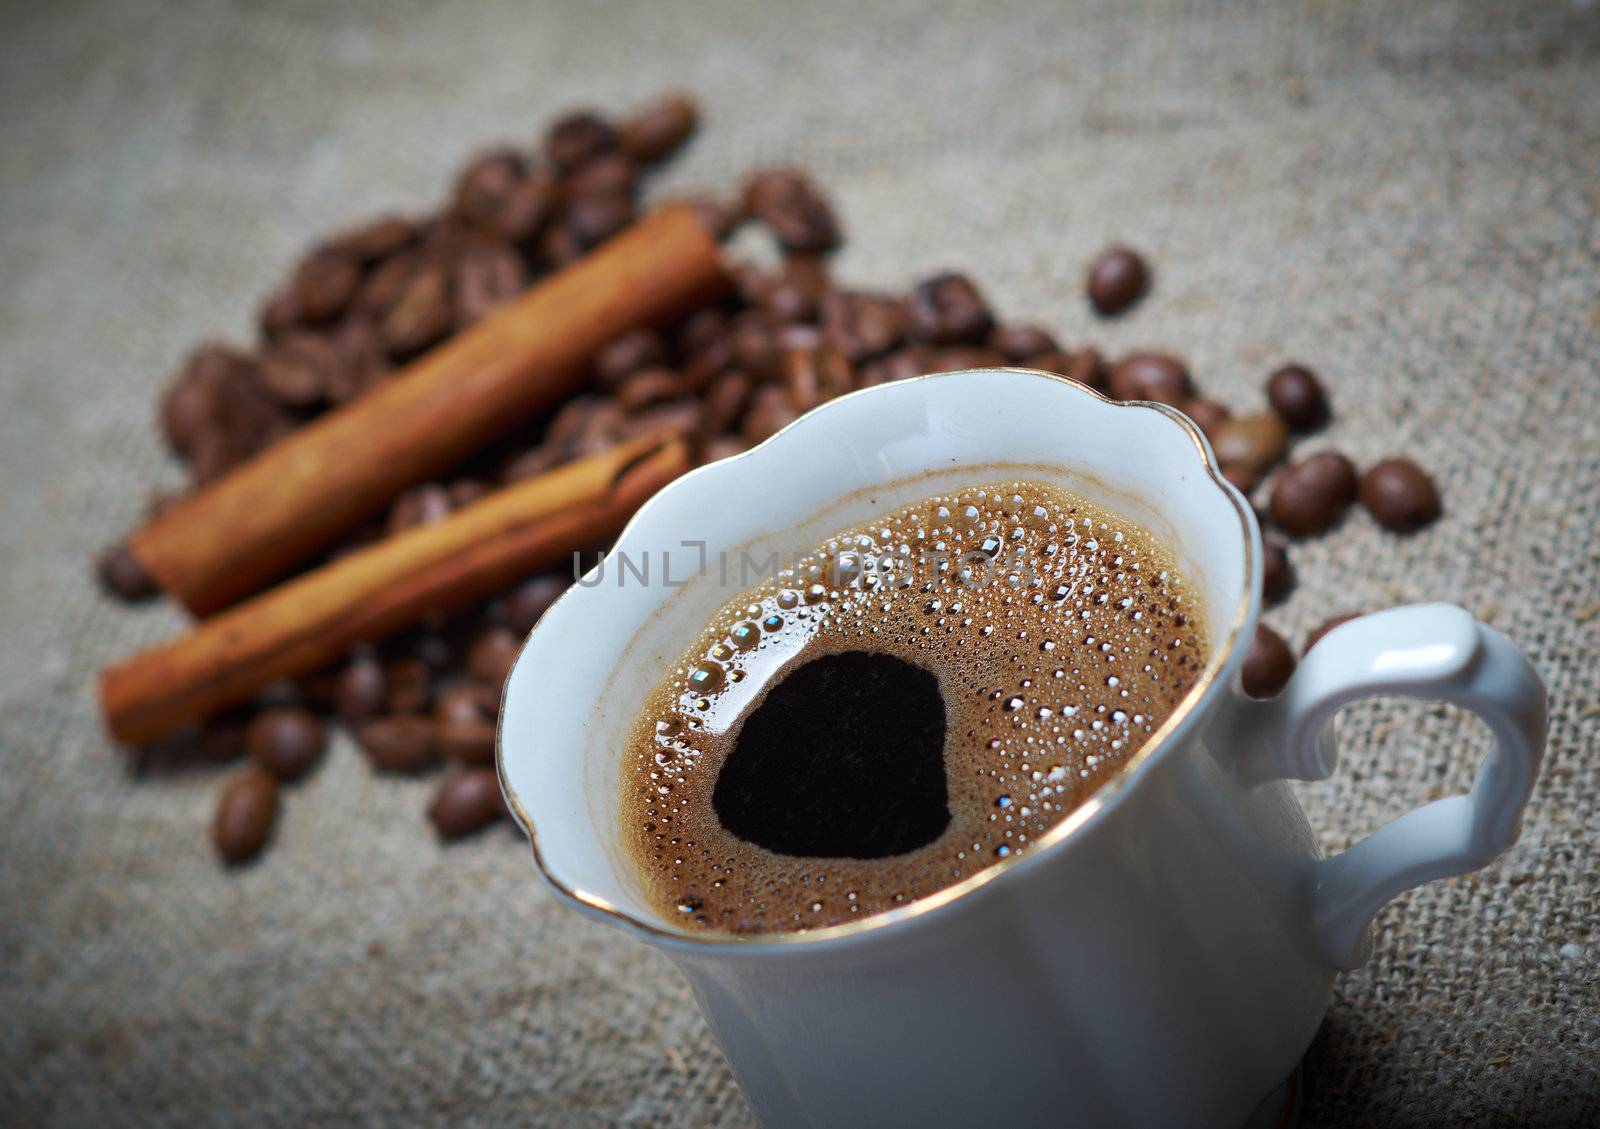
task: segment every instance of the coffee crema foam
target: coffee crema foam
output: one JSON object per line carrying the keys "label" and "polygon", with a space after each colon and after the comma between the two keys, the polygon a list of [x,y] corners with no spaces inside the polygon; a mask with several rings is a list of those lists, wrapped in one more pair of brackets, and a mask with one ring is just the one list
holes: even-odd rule
{"label": "coffee crema foam", "polygon": [[[620,813],[623,837],[650,903],[663,915],[693,927],[737,933],[791,932],[855,921],[925,897],[1023,850],[1085,801],[1162,724],[1205,667],[1207,641],[1197,597],[1159,541],[1135,523],[1068,491],[1038,482],[1008,481],[939,494],[834,535],[796,564],[724,604],[644,704],[624,749]],[[856,669],[863,660],[852,652],[891,656],[935,676],[945,713],[942,764],[949,818],[932,842],[883,858],[780,854],[730,833],[719,818],[712,798],[725,763],[740,752],[741,729],[785,678],[823,656],[849,656],[838,669]],[[890,732],[898,702],[884,700]],[[827,750],[818,749],[819,771],[827,773]]]}

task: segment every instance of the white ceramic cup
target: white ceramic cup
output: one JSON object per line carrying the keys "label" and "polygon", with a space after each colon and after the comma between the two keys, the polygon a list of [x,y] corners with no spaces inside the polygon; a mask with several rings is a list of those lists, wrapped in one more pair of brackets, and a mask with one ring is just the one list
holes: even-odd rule
{"label": "white ceramic cup", "polygon": [[[1415,884],[1481,867],[1514,842],[1545,744],[1545,691],[1535,672],[1506,638],[1452,605],[1418,605],[1365,616],[1329,632],[1273,701],[1244,698],[1236,679],[1260,612],[1261,539],[1251,506],[1218,475],[1208,444],[1186,417],[1161,405],[1115,403],[1064,379],[1025,370],[976,370],[882,385],[830,401],[751,451],[694,472],[660,492],[627,527],[613,552],[656,561],[650,584],[616,568],[567,593],[536,627],[508,679],[499,735],[501,783],[543,875],[566,902],[663,950],[685,975],[741,1086],[765,1126],[1238,1126],[1294,1069],[1325,1013],[1334,974],[1367,958],[1373,913]],[[620,836],[620,781],[624,735],[643,699],[734,588],[720,582],[718,560],[806,552],[834,531],[938,491],[1008,476],[1053,482],[1105,503],[1144,525],[1175,552],[1206,606],[1213,651],[1197,684],[1146,745],[1078,810],[1028,848],[938,893],[889,912],[820,931],[748,937],[686,930],[647,904]],[[1350,849],[1326,859],[1286,781],[1326,778],[1337,766],[1331,716],[1346,702],[1375,694],[1446,700],[1479,713],[1496,739],[1469,793],[1409,811]]]}

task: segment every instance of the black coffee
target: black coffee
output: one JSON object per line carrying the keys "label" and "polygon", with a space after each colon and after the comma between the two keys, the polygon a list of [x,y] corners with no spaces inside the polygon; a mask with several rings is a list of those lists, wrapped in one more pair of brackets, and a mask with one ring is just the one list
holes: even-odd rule
{"label": "black coffee", "polygon": [[803,930],[851,921],[925,897],[1023,851],[1082,804],[1161,726],[1204,668],[1207,643],[1196,599],[1161,545],[1140,527],[1101,506],[1052,486],[1007,481],[935,496],[828,539],[795,566],[741,593],[718,612],[644,705],[625,752],[619,818],[646,896],[662,913],[699,928],[755,933]]}
{"label": "black coffee", "polygon": [[813,659],[781,678],[745,722],[718,775],[711,800],[720,825],[740,839],[778,854],[874,860],[905,853],[935,841],[950,823],[944,763],[945,706],[934,674],[890,655],[851,651]]}

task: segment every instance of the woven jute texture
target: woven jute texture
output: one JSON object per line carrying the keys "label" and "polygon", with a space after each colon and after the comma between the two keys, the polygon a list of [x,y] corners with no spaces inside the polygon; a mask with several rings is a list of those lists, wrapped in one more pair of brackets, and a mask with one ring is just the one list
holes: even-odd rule
{"label": "woven jute texture", "polygon": [[[96,595],[86,556],[135,521],[151,484],[177,480],[151,424],[158,388],[190,343],[211,334],[248,337],[254,306],[312,235],[379,210],[429,205],[473,145],[531,137],[548,114],[578,102],[619,109],[676,84],[702,96],[708,128],[656,188],[726,187],[757,161],[804,161],[833,190],[851,235],[837,272],[851,283],[899,288],[942,267],[968,269],[1007,315],[1053,326],[1066,342],[1178,350],[1218,398],[1249,406],[1272,364],[1300,357],[1326,374],[1339,416],[1325,438],[1362,463],[1405,450],[1437,474],[1448,511],[1438,526],[1401,540],[1360,515],[1295,551],[1301,588],[1270,620],[1296,641],[1328,614],[1432,598],[1461,602],[1524,646],[1551,687],[1551,744],[1521,842],[1488,871],[1406,894],[1380,915],[1373,961],[1339,979],[1330,1016],[1306,1059],[1308,1126],[1596,1123],[1600,1116],[1600,161],[1600,11],[1591,0],[1559,4],[1074,5],[700,4],[233,3],[8,5],[0,77],[0,483],[0,1121],[10,1125],[338,1124],[749,1125],[752,1119],[678,977],[653,952],[566,911],[536,884],[527,849],[510,829],[441,849],[421,822],[427,784],[374,777],[343,736],[315,777],[289,795],[276,845],[257,867],[222,873],[205,837],[218,775],[197,769],[138,780],[99,733],[91,684],[95,668],[179,627],[169,607],[127,611]],[[1303,794],[1328,849],[1343,847],[1410,805],[1467,788],[1488,738],[1472,718],[1440,706],[1380,703],[1351,711],[1341,774]],[[1091,318],[1079,288],[1089,255],[1114,238],[1145,248],[1158,268],[1154,294],[1131,316],[1108,325]]]}

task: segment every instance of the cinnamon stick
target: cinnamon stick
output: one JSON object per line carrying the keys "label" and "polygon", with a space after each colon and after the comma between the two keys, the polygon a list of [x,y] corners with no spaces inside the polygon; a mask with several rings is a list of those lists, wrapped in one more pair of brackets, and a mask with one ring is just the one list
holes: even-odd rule
{"label": "cinnamon stick", "polygon": [[225,607],[303,564],[409,487],[436,475],[578,389],[597,350],[632,328],[663,323],[719,297],[731,287],[715,239],[686,205],[653,214],[414,362],[393,380],[296,431],[131,535],[128,547],[154,581],[201,616]]}
{"label": "cinnamon stick", "polygon": [[249,699],[275,680],[314,671],[343,656],[354,643],[382,638],[431,614],[487,597],[583,548],[612,537],[649,496],[692,465],[682,439],[647,436],[501,489],[437,522],[399,533],[276,587],[199,624],[191,633],[146,650],[101,672],[99,684],[102,713],[111,736],[127,744],[147,743],[190,722]]}

